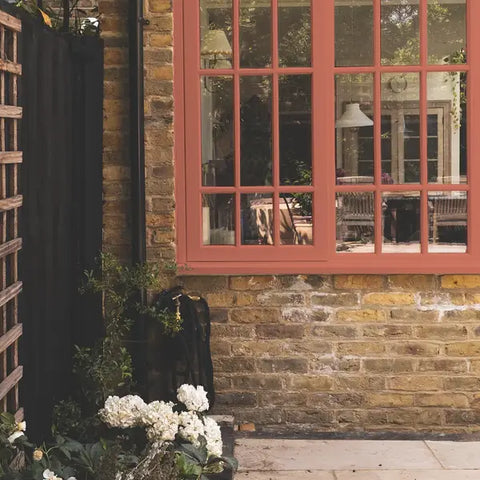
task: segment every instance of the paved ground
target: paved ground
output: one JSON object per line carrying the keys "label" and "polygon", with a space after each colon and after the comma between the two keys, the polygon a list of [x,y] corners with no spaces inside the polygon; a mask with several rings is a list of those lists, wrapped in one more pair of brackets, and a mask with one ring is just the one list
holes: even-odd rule
{"label": "paved ground", "polygon": [[297,440],[246,438],[240,438],[235,441],[235,455],[239,461],[239,470],[234,480],[465,480],[480,480],[480,442],[412,441],[340,440]]}

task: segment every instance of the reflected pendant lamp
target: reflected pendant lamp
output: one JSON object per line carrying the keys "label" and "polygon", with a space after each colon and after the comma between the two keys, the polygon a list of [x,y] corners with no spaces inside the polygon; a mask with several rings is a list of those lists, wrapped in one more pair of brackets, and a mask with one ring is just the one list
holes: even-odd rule
{"label": "reflected pendant lamp", "polygon": [[346,105],[345,111],[339,119],[337,120],[336,125],[337,128],[356,128],[369,126],[373,126],[373,121],[365,114],[361,111],[359,103],[351,103]]}
{"label": "reflected pendant lamp", "polygon": [[218,30],[210,30],[203,36],[201,53],[202,57],[207,58],[213,61],[214,65],[211,66],[214,68],[224,68],[228,69],[232,67],[231,62],[225,57],[232,56],[232,48],[228,40],[225,31],[216,29]]}

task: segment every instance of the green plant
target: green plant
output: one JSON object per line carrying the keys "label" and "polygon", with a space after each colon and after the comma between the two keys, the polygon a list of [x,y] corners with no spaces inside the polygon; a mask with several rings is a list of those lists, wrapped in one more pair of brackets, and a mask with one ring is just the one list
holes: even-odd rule
{"label": "green plant", "polygon": [[[99,27],[98,8],[94,8],[87,11],[79,6],[80,0],[69,0],[67,16],[69,20],[68,25],[68,32],[78,35],[98,35]],[[37,0],[19,0],[15,6],[23,10],[34,17],[38,17],[48,26],[53,29],[58,30],[64,29],[63,18],[63,3],[59,0],[55,3],[51,2],[47,6],[40,8],[38,4]]]}
{"label": "green plant", "polygon": [[132,358],[127,348],[134,320],[141,316],[146,320],[158,324],[165,335],[174,335],[182,329],[182,322],[178,315],[167,310],[159,311],[138,301],[139,291],[158,290],[164,287],[166,282],[166,275],[162,273],[157,265],[147,264],[130,266],[122,265],[116,257],[108,253],[102,253],[97,260],[95,269],[85,272],[85,280],[80,292],[101,296],[103,324],[105,335],[90,347],[75,347],[73,372],[78,380],[79,393],[75,399],[61,402],[54,408],[53,417],[54,432],[74,436],[83,440],[89,440],[101,430],[96,413],[110,395],[124,395],[129,393],[134,381]]}

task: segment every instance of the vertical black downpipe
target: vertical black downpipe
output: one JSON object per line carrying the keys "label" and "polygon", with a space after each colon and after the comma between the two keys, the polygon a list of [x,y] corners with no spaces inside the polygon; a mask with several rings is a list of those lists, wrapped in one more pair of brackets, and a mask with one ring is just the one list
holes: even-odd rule
{"label": "vertical black downpipe", "polygon": [[[144,16],[144,0],[129,0],[129,42],[130,94],[130,156],[131,160],[132,236],[132,264],[144,263],[146,259],[146,228],[145,205],[145,159],[144,136],[144,76],[143,37],[145,21]],[[146,395],[146,350],[145,346],[146,336],[145,324],[143,318],[138,318],[135,323],[134,334],[134,363],[137,385],[142,394]],[[145,300],[145,292],[139,292],[139,299],[142,304]]]}

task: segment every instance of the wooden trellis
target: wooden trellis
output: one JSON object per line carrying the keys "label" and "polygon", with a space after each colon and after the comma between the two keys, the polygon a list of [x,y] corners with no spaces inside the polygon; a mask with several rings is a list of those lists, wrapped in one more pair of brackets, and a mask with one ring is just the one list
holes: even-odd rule
{"label": "wooden trellis", "polygon": [[19,192],[19,174],[23,156],[19,148],[19,134],[22,109],[19,105],[18,92],[19,78],[23,71],[18,58],[18,41],[22,26],[20,20],[0,11],[0,409],[14,413],[19,421],[24,415],[19,403],[19,383],[23,374],[23,368],[19,365],[18,346],[19,339],[22,334],[22,327],[18,317],[18,296],[22,289],[22,283],[18,277],[18,253],[22,245],[18,230],[19,210],[22,205],[23,199]]}

